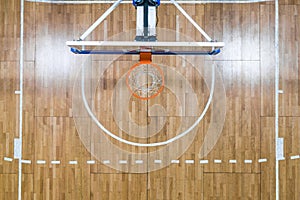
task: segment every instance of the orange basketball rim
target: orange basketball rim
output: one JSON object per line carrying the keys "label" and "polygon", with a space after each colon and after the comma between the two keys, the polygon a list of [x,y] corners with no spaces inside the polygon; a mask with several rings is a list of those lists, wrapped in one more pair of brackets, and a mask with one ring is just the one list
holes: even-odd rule
{"label": "orange basketball rim", "polygon": [[140,55],[140,61],[132,66],[129,70],[126,77],[126,83],[129,90],[133,96],[137,98],[142,100],[146,100],[154,98],[160,94],[163,91],[164,87],[164,74],[161,68],[156,64],[152,63],[152,58],[151,60],[152,55],[151,52],[141,52]]}

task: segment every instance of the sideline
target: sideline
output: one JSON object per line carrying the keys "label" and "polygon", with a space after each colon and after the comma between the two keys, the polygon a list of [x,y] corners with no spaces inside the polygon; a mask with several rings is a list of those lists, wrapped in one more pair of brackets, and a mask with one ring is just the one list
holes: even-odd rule
{"label": "sideline", "polygon": [[276,181],[275,179],[276,187],[276,200],[279,200],[280,191],[279,186],[279,159],[278,155],[280,152],[279,153],[279,148],[277,148],[279,145],[279,137],[278,139],[279,133],[279,92],[280,94],[279,87],[279,72],[280,74],[279,67],[279,5],[278,0],[275,0],[275,153],[276,157],[275,158],[275,163],[276,161],[275,168],[275,173]]}
{"label": "sideline", "polygon": [[20,99],[19,100],[19,154],[18,173],[18,200],[22,200],[22,139],[23,115],[23,82],[24,54],[24,0],[20,0],[21,5],[20,6],[20,54],[19,66],[20,68],[19,77],[20,75],[19,95]]}

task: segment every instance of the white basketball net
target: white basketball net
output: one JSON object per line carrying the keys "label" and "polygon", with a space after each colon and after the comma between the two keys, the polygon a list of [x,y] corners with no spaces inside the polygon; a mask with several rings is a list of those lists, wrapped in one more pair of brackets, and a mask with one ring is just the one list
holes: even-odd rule
{"label": "white basketball net", "polygon": [[139,98],[145,99],[150,98],[154,96],[158,93],[160,92],[161,88],[163,85],[163,78],[161,73],[157,68],[150,64],[141,64],[136,67],[129,72],[128,79],[128,85],[135,96]]}

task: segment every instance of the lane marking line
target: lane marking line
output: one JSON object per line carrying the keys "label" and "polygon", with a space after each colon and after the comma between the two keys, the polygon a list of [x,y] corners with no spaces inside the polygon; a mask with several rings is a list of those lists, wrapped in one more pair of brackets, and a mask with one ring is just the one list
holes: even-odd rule
{"label": "lane marking line", "polygon": [[31,164],[31,160],[21,160],[21,163],[27,164]]}
{"label": "lane marking line", "polygon": [[13,160],[13,159],[8,157],[4,157],[4,161],[12,162]]}
{"label": "lane marking line", "polygon": [[207,160],[200,160],[199,163],[202,164],[208,164],[209,161]]}
{"label": "lane marking line", "polygon": [[194,164],[194,160],[185,160],[185,163],[188,164]]}
{"label": "lane marking line", "polygon": [[110,164],[110,160],[103,160],[103,164]]}
{"label": "lane marking line", "polygon": [[127,160],[119,160],[119,164],[127,164]]}
{"label": "lane marking line", "polygon": [[71,160],[70,162],[69,160],[69,164],[73,165],[77,165],[78,163],[79,162],[75,160]]}
{"label": "lane marking line", "polygon": [[135,160],[135,163],[138,164],[143,164],[143,160]]}
{"label": "lane marking line", "polygon": [[88,164],[95,164],[96,163],[95,160],[89,160],[85,162]]}
{"label": "lane marking line", "polygon": [[261,163],[267,162],[267,159],[265,158],[261,158],[263,159],[259,159],[258,162]]}
{"label": "lane marking line", "polygon": [[37,160],[36,163],[39,164],[46,164],[46,161],[44,160]]}
{"label": "lane marking line", "polygon": [[291,156],[290,159],[294,160],[295,159],[299,159],[300,157],[300,155],[294,155],[296,156]]}
{"label": "lane marking line", "polygon": [[52,159],[51,164],[57,165],[61,163],[59,160],[53,160]]}
{"label": "lane marking line", "polygon": [[244,163],[247,164],[252,164],[252,160],[244,160]]}

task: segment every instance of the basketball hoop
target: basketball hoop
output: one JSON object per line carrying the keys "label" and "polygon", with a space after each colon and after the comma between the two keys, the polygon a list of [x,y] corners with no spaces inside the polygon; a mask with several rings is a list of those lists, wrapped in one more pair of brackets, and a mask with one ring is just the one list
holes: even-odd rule
{"label": "basketball hoop", "polygon": [[161,93],[164,87],[164,76],[163,72],[159,66],[155,64],[154,64],[149,60],[147,61],[143,60],[138,63],[132,66],[128,72],[127,74],[126,81],[127,86],[133,96],[142,100],[147,100],[155,97]]}

